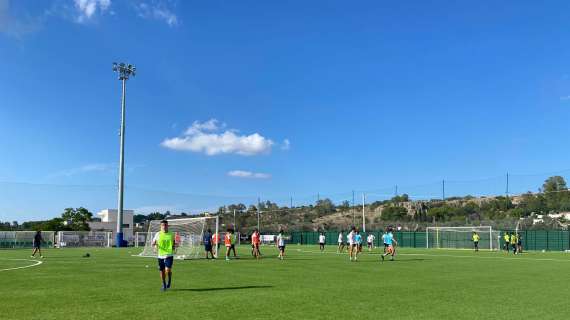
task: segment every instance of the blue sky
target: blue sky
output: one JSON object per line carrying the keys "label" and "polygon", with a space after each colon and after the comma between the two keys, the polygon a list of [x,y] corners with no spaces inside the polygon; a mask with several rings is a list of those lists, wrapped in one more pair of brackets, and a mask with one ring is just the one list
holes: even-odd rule
{"label": "blue sky", "polygon": [[549,173],[568,173],[570,153],[568,146],[570,111],[570,2],[502,1],[498,3],[443,1],[285,1],[152,1],[84,0],[18,1],[0,0],[0,151],[0,220],[43,219],[58,215],[64,207],[84,205],[93,211],[116,206],[116,195],[120,110],[120,83],[111,69],[112,61],[134,62],[139,73],[128,82],[126,150],[126,206],[143,212],[158,209],[197,211],[236,201],[255,202],[258,196],[288,204],[290,195],[296,204],[314,201],[317,196],[351,200],[353,190],[368,190],[370,201],[392,193],[394,185],[416,197],[439,197],[442,179],[448,180],[445,195],[504,193],[506,171],[511,173],[511,192],[535,191]]}

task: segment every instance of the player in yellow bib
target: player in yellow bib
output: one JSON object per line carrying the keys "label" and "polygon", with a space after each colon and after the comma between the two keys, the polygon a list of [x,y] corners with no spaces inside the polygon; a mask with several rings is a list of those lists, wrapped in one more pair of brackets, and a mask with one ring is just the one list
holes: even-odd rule
{"label": "player in yellow bib", "polygon": [[[161,223],[161,231],[155,234],[152,243],[153,249],[157,252],[158,262],[161,278],[163,284],[162,291],[165,291],[170,288],[171,284],[172,274],[172,268],[173,262],[174,252],[176,248],[176,239],[175,234],[168,231],[168,221],[164,220]],[[166,282],[166,275],[168,275],[168,282]]]}
{"label": "player in yellow bib", "polygon": [[518,237],[516,233],[512,233],[510,238],[510,242],[512,250],[513,250],[513,254],[517,254],[517,247]]}
{"label": "player in yellow bib", "polygon": [[479,246],[480,236],[476,233],[478,232],[473,232],[472,239],[474,246],[475,252],[478,252],[479,250]]}
{"label": "player in yellow bib", "polygon": [[509,253],[509,248],[510,236],[507,231],[506,233],[505,231],[504,238],[505,243],[504,247],[506,252]]}

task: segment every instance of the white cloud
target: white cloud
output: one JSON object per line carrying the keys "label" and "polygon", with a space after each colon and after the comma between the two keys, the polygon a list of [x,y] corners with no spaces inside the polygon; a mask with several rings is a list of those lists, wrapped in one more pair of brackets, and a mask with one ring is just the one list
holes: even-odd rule
{"label": "white cloud", "polygon": [[76,22],[80,23],[84,23],[88,21],[94,17],[97,12],[102,13],[107,11],[111,5],[111,0],[74,0],[74,6],[76,10],[77,15],[75,18]]}
{"label": "white cloud", "polygon": [[561,98],[559,99],[563,101],[570,100],[570,95],[568,96],[559,97]]}
{"label": "white cloud", "polygon": [[271,178],[271,174],[261,173],[256,173],[248,171],[238,170],[228,171],[227,175],[231,177],[243,178],[262,179],[267,179]]}
{"label": "white cloud", "polygon": [[178,25],[179,21],[177,16],[169,7],[169,2],[155,0],[148,2],[142,2],[135,6],[138,16],[142,18],[160,20],[166,23],[172,27]]}
{"label": "white cloud", "polygon": [[288,139],[284,139],[281,147],[282,150],[286,150],[285,151],[290,149],[290,140]]}
{"label": "white cloud", "polygon": [[35,17],[31,18],[29,16],[25,19],[17,17],[11,12],[10,7],[10,0],[0,0],[0,32],[12,37],[20,38],[24,35],[32,32],[38,29],[39,19]]}
{"label": "white cloud", "polygon": [[53,173],[48,176],[49,178],[60,177],[69,177],[74,176],[80,174],[94,172],[107,172],[115,169],[116,165],[114,164],[95,163],[93,164],[88,164],[80,167],[68,169]]}
{"label": "white cloud", "polygon": [[183,136],[165,139],[161,144],[164,147],[175,150],[205,153],[206,155],[233,154],[248,156],[266,153],[270,152],[274,142],[257,133],[246,135],[241,135],[235,130],[229,129],[219,133],[219,131],[225,128],[225,124],[221,124],[214,118],[202,123],[195,121],[185,132]]}
{"label": "white cloud", "polygon": [[135,208],[132,210],[137,214],[149,214],[155,212],[166,213],[164,212],[169,211],[174,214],[174,213],[179,212],[178,208],[176,206],[172,205],[152,205],[148,206],[143,206]]}

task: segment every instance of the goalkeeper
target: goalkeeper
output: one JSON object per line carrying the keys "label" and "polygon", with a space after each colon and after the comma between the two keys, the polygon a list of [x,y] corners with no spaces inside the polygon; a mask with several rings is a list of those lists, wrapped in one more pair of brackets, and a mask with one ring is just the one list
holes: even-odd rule
{"label": "goalkeeper", "polygon": [[[158,251],[158,262],[161,278],[163,285],[161,290],[165,291],[170,288],[171,284],[172,274],[173,259],[174,253],[176,247],[175,236],[174,234],[168,231],[168,220],[162,220],[160,226],[161,224],[161,231],[155,234],[152,243],[155,252]],[[166,275],[168,275],[168,282],[166,282]]]}
{"label": "goalkeeper", "polygon": [[474,231],[472,235],[472,239],[474,246],[475,252],[478,252],[479,250],[479,245],[480,237],[477,232]]}

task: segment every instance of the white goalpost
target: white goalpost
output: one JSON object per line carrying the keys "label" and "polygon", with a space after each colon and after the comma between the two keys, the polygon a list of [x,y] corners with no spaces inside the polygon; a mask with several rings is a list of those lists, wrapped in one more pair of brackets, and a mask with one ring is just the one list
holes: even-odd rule
{"label": "white goalpost", "polygon": [[489,226],[480,226],[476,227],[428,227],[426,230],[426,248],[447,249],[473,249],[473,242],[472,237],[474,231],[480,236],[479,245],[479,249],[498,250],[500,245],[500,232],[494,230]]}
{"label": "white goalpost", "polygon": [[[204,233],[209,229],[212,231],[212,235],[218,234],[219,217],[202,217],[167,220],[169,231],[175,234],[177,248],[175,254],[175,259],[195,259],[200,257],[203,252],[202,241]],[[157,253],[152,245],[152,240],[156,233],[160,232],[160,224],[161,220],[150,221],[148,231],[143,236],[142,233],[136,235],[136,242],[140,242],[139,235],[144,237],[144,250],[138,255],[144,257],[157,257]],[[217,258],[218,255],[217,246],[213,243],[212,248]]]}

